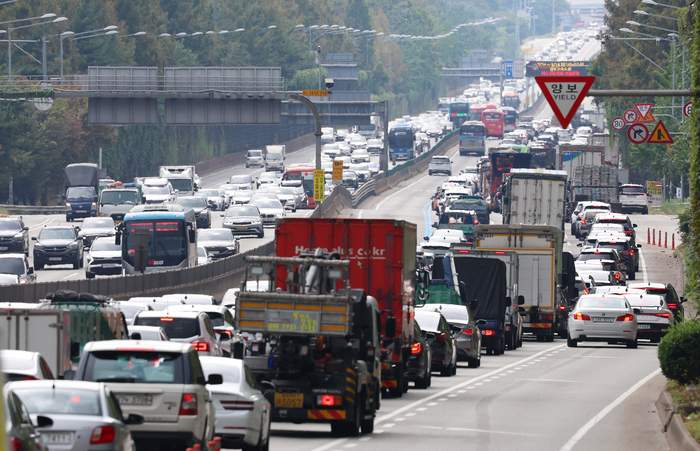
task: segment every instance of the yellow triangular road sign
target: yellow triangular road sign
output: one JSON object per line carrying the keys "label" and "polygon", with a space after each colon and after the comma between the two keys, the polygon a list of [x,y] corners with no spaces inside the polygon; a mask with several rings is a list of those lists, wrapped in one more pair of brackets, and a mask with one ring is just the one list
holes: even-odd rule
{"label": "yellow triangular road sign", "polygon": [[656,126],[651,133],[646,143],[657,144],[670,144],[674,143],[673,139],[671,138],[670,134],[665,126],[660,119]]}

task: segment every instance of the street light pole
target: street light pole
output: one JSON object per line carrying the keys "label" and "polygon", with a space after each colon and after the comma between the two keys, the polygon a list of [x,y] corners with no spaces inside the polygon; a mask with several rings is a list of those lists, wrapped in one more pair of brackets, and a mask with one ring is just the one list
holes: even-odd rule
{"label": "street light pole", "polygon": [[[12,28],[8,27],[8,77],[9,81],[12,81],[12,76],[11,53],[12,47],[11,34],[13,30],[27,28],[46,24],[62,22],[68,19],[65,17],[60,17],[51,21],[41,22]],[[55,14],[45,16],[51,16],[52,18]]]}

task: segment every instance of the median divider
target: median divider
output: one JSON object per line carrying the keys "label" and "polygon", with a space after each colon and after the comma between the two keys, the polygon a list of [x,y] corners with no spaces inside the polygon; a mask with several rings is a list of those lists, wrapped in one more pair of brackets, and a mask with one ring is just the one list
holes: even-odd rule
{"label": "median divider", "polygon": [[0,298],[5,302],[37,302],[45,297],[47,293],[63,290],[68,290],[108,296],[115,299],[125,299],[138,296],[161,296],[165,294],[186,292],[208,294],[220,300],[227,289],[239,287],[245,276],[245,267],[244,256],[249,255],[272,255],[275,250],[275,240],[253,249],[204,265],[183,269],[115,277],[46,282],[18,285],[0,286]]}

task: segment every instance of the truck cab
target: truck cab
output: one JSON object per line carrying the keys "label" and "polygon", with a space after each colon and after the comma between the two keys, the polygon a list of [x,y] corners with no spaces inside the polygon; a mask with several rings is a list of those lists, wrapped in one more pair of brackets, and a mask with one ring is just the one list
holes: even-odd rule
{"label": "truck cab", "polygon": [[97,192],[99,185],[99,169],[97,164],[89,163],[77,163],[66,166],[65,171],[65,186],[66,190],[64,195],[66,211],[66,221],[69,222],[77,218],[93,217],[97,215]]}
{"label": "truck cab", "polygon": [[108,185],[102,189],[99,195],[98,206],[98,216],[103,217],[111,217],[117,224],[122,222],[125,215],[130,212],[133,206],[141,204],[141,197],[140,190],[135,186],[126,186],[117,181],[116,183]]}

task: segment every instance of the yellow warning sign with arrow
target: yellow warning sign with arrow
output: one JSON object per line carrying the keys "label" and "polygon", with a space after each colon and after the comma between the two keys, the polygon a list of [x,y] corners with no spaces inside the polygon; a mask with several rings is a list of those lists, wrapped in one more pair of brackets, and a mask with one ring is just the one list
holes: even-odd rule
{"label": "yellow warning sign with arrow", "polygon": [[656,126],[651,133],[646,143],[655,144],[673,144],[674,142],[669,132],[661,120],[660,119]]}

